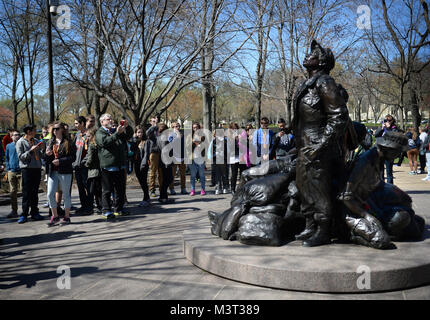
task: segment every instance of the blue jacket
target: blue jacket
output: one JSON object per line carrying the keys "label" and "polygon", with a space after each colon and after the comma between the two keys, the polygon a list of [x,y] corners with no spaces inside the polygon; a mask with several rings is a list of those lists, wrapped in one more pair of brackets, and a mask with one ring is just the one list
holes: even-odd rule
{"label": "blue jacket", "polygon": [[6,153],[5,157],[6,161],[6,170],[9,171],[16,172],[20,172],[21,170],[19,164],[18,154],[17,154],[15,141],[11,143],[9,143],[6,147]]}
{"label": "blue jacket", "polygon": [[261,150],[264,145],[268,146],[268,150],[262,154],[274,155],[273,154],[274,137],[274,133],[271,129],[267,129],[268,133],[268,135],[266,135],[266,141],[264,141],[264,137],[263,130],[264,129],[260,128],[254,132],[252,141],[255,146],[256,146],[257,150],[257,157],[261,157],[262,153]]}

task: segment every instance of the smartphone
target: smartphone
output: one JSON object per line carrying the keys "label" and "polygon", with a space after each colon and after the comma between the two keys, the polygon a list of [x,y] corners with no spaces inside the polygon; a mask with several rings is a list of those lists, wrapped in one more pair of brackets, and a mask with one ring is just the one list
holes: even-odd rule
{"label": "smartphone", "polygon": [[120,125],[123,126],[125,125],[126,121],[127,120],[120,120]]}

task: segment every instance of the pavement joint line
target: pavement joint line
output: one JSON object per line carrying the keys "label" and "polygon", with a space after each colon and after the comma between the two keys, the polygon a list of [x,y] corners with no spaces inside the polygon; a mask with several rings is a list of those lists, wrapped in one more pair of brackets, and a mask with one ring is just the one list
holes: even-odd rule
{"label": "pavement joint line", "polygon": [[404,300],[407,300],[407,298],[404,290],[402,290],[402,295]]}
{"label": "pavement joint line", "polygon": [[223,285],[221,289],[220,287],[220,289],[217,293],[212,300],[216,300],[217,296],[219,296],[219,294],[223,291],[226,286],[227,285]]}
{"label": "pavement joint line", "polygon": [[169,276],[165,276],[160,282],[160,283],[153,288],[146,294],[141,298],[144,299],[149,295],[156,289],[160,287],[161,285],[165,283],[168,277]]}
{"label": "pavement joint line", "polygon": [[78,293],[75,293],[77,294],[71,296],[72,299],[76,299],[74,298],[78,295],[86,294],[84,293],[91,289],[95,287],[99,282],[104,280],[106,279],[101,278],[103,279],[100,279],[97,281],[91,286]]}

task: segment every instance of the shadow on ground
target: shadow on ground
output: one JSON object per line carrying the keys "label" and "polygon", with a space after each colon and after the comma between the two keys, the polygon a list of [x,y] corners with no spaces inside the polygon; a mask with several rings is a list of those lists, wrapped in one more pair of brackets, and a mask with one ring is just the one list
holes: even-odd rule
{"label": "shadow on ground", "polygon": [[[20,286],[24,286],[24,285],[28,288],[32,287],[36,285],[38,281],[40,281],[58,278],[62,274],[55,271],[47,271],[45,272],[40,272],[28,274],[21,274],[14,276],[10,276],[2,277],[1,280],[3,282],[13,282],[10,284],[0,284],[0,289],[8,289]],[[98,272],[98,267],[79,267],[71,269],[71,277],[77,277],[84,274],[88,274]]]}

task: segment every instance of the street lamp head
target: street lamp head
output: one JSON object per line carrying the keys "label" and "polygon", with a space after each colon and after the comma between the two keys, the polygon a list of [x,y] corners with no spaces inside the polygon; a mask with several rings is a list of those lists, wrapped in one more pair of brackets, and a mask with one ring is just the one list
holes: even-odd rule
{"label": "street lamp head", "polygon": [[58,15],[57,14],[57,8],[59,5],[59,0],[47,0],[49,4],[49,8],[50,14],[52,14],[54,16]]}
{"label": "street lamp head", "polygon": [[57,14],[57,7],[55,6],[50,6],[50,14],[54,16],[58,15]]}

